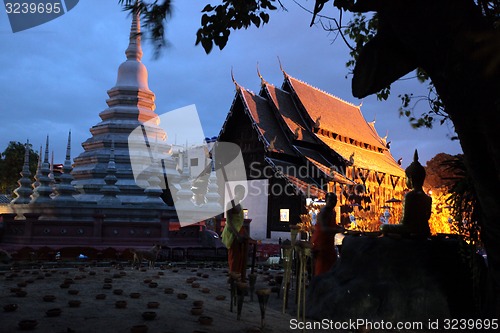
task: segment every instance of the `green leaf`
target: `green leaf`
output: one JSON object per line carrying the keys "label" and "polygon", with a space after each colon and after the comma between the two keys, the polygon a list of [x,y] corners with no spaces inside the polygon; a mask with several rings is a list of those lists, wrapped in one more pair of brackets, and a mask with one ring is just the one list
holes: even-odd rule
{"label": "green leaf", "polygon": [[216,8],[214,7],[209,4],[208,4],[203,8],[202,12],[209,12],[214,10]]}
{"label": "green leaf", "polygon": [[260,25],[261,21],[259,17],[255,15],[251,15],[253,16],[250,16],[250,18],[252,22],[255,26],[260,27]]}
{"label": "green leaf", "polygon": [[206,26],[210,21],[210,17],[206,14],[203,14],[201,20],[201,24],[202,26]]}
{"label": "green leaf", "polygon": [[263,22],[267,24],[269,21],[269,14],[265,13],[266,12],[261,12],[259,15]]}
{"label": "green leaf", "polygon": [[207,38],[203,38],[201,41],[202,46],[207,54],[209,54],[211,51],[213,47],[213,41]]}

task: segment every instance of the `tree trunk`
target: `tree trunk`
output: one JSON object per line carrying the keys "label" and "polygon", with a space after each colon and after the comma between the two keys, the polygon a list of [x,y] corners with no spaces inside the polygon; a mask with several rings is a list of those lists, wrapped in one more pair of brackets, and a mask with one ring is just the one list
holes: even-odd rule
{"label": "tree trunk", "polygon": [[[484,82],[477,82],[466,80],[455,80],[442,84],[438,80],[434,82],[446,106],[447,111],[455,127],[464,153],[464,159],[467,170],[472,179],[480,203],[482,217],[481,238],[486,248],[489,270],[494,283],[496,301],[493,315],[500,316],[500,152],[498,148],[500,141],[500,105],[496,100],[499,95],[493,91],[495,87],[491,81],[485,87]],[[439,91],[442,86],[446,87],[445,92]]]}
{"label": "tree trunk", "polygon": [[[357,61],[353,79],[353,92],[355,96],[362,97],[380,90],[408,70],[415,67],[423,68],[432,80],[458,135],[463,150],[466,167],[472,179],[481,208],[482,216],[481,238],[487,252],[489,269],[495,286],[496,305],[493,315],[500,318],[500,49],[500,34],[485,18],[473,0],[357,0],[352,10],[359,12],[377,11],[379,15],[379,28],[376,37],[365,45]],[[391,62],[395,63],[391,72]],[[398,69],[394,74],[394,68]]]}

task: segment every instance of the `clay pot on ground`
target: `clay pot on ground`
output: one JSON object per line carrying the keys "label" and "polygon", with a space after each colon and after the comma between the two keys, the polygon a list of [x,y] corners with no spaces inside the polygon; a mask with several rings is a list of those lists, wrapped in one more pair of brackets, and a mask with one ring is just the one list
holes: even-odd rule
{"label": "clay pot on ground", "polygon": [[203,308],[201,307],[193,307],[191,310],[191,314],[194,315],[201,315],[203,312]]}
{"label": "clay pot on ground", "polygon": [[199,288],[200,286],[200,284],[195,282],[194,281],[191,285],[192,288]]}
{"label": "clay pot on ground", "polygon": [[137,292],[132,292],[134,293],[130,293],[130,297],[134,299],[136,299],[140,298],[141,294]]}
{"label": "clay pot on ground", "polygon": [[203,325],[211,325],[213,321],[213,318],[208,316],[200,316],[198,319],[199,323]]}
{"label": "clay pot on ground", "polygon": [[157,309],[160,305],[160,303],[155,301],[152,301],[147,303],[147,308],[150,309]]}
{"label": "clay pot on ground", "polygon": [[13,312],[17,310],[18,309],[18,305],[13,303],[11,304],[7,304],[3,306],[4,311],[7,312]]}
{"label": "clay pot on ground", "polygon": [[60,308],[54,308],[46,311],[47,318],[48,317],[56,317],[61,315],[62,311]]}
{"label": "clay pot on ground", "polygon": [[106,298],[106,294],[97,294],[95,298],[98,300],[104,300]]}
{"label": "clay pot on ground", "polygon": [[152,282],[152,279],[148,278],[147,278],[142,281],[146,284],[148,284]]}
{"label": "clay pot on ground", "polygon": [[216,300],[221,301],[225,300],[226,298],[226,296],[224,295],[217,295],[216,298]]}
{"label": "clay pot on ground", "polygon": [[165,294],[173,294],[174,290],[173,288],[165,288],[164,291]]}
{"label": "clay pot on ground", "polygon": [[80,306],[81,305],[81,301],[77,300],[69,300],[68,303],[69,307],[75,308]]}
{"label": "clay pot on ground", "polygon": [[56,296],[52,295],[47,295],[43,296],[43,301],[48,302],[53,302],[56,298]]}
{"label": "clay pot on ground", "polygon": [[193,307],[202,307],[204,303],[202,300],[197,300],[193,301]]}
{"label": "clay pot on ground", "polygon": [[158,287],[158,283],[154,282],[149,283],[149,288],[154,288]]}
{"label": "clay pot on ground", "polygon": [[127,302],[123,300],[120,300],[115,302],[115,307],[118,308],[123,309],[121,308],[126,308],[127,306]]}
{"label": "clay pot on ground", "polygon": [[206,293],[206,294],[210,293],[210,289],[208,288],[202,288],[201,291],[202,293]]}
{"label": "clay pot on ground", "polygon": [[130,330],[130,333],[147,333],[149,329],[149,327],[145,325],[134,325],[136,326],[132,326]]}
{"label": "clay pot on ground", "polygon": [[70,286],[70,284],[66,283],[62,283],[61,285],[60,283],[60,288],[63,289],[68,289]]}
{"label": "clay pot on ground", "polygon": [[113,289],[113,294],[117,295],[121,295],[123,294],[123,290],[121,289],[115,289],[114,291]]}
{"label": "clay pot on ground", "polygon": [[178,293],[177,296],[178,299],[185,299],[189,296],[185,293]]}
{"label": "clay pot on ground", "polygon": [[147,311],[142,313],[142,316],[144,320],[151,320],[155,319],[157,315],[156,312],[152,311]]}

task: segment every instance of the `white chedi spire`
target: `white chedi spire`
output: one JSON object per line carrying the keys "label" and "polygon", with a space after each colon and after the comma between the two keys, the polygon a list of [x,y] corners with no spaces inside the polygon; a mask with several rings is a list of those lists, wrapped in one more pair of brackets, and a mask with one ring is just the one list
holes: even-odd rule
{"label": "white chedi spire", "polygon": [[125,52],[126,56],[128,60],[132,60],[141,61],[143,55],[141,43],[141,36],[140,17],[140,13],[136,6],[136,8],[134,11],[132,22],[130,35],[129,40],[129,45]]}
{"label": "white chedi spire", "polygon": [[30,178],[31,174],[29,166],[29,162],[30,148],[29,141],[28,139],[25,145],[25,149],[24,164],[21,173],[20,172],[21,177],[18,181],[19,187],[13,190],[17,197],[10,202],[13,204],[28,204],[31,200],[30,196],[32,195],[33,191],[31,184],[31,180]]}
{"label": "white chedi spire", "polygon": [[182,162],[181,162],[183,166],[182,170],[181,178],[179,183],[181,188],[176,192],[177,199],[175,203],[176,210],[182,209],[187,210],[191,210],[195,209],[194,204],[191,199],[193,198],[193,193],[191,189],[190,173],[187,161],[187,145],[186,148],[186,152],[182,154]]}
{"label": "white chedi spire", "polygon": [[125,52],[127,59],[124,63],[121,64],[118,70],[118,75],[116,85],[116,87],[126,87],[149,90],[148,85],[148,73],[146,68],[141,61],[143,54],[141,44],[140,19],[140,13],[138,9],[134,11],[130,34],[128,47]]}
{"label": "white chedi spire", "polygon": [[48,203],[52,201],[50,196],[52,192],[51,184],[51,180],[49,177],[50,170],[49,157],[49,137],[47,134],[45,151],[43,163],[42,161],[41,166],[40,172],[41,174],[37,180],[40,184],[34,190],[32,197],[31,203],[41,204],[44,203]]}
{"label": "white chedi spire", "polygon": [[210,174],[208,188],[208,192],[206,196],[207,200],[207,204],[205,205],[206,209],[211,209],[215,211],[219,211],[222,207],[220,203],[221,198],[218,192],[217,178],[216,173],[213,169]]}
{"label": "white chedi spire", "polygon": [[121,200],[117,196],[120,192],[120,190],[116,184],[118,180],[116,176],[115,152],[114,153],[115,148],[114,141],[111,141],[111,148],[109,160],[107,170],[107,174],[104,179],[106,185],[101,188],[100,192],[103,193],[103,197],[99,201],[100,204],[109,205],[117,205],[121,204]]}
{"label": "white chedi spire", "polygon": [[72,195],[78,193],[72,184],[73,178],[71,174],[72,169],[71,158],[71,131],[69,131],[65,160],[63,166],[63,172],[59,178],[60,182],[56,186],[56,195],[54,198],[55,201],[60,202],[73,202],[77,200]]}
{"label": "white chedi spire", "polygon": [[[42,154],[43,150],[42,149],[42,145],[40,145],[40,150],[39,148],[37,167],[36,172],[34,177],[35,181],[33,182],[32,187],[33,189],[37,188],[40,184],[39,180],[41,176],[41,170],[42,158]],[[36,193],[34,191],[31,197],[34,198],[39,194]]]}

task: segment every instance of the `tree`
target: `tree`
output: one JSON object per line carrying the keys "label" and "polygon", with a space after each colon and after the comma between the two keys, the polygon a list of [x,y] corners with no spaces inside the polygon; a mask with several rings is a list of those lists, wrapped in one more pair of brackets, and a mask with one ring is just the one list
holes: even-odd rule
{"label": "tree", "polygon": [[457,173],[458,173],[457,168],[452,168],[448,165],[450,161],[456,160],[454,159],[457,157],[444,153],[437,154],[426,163],[426,176],[425,180],[424,187],[427,188],[437,189],[442,188],[446,191],[452,188],[456,181]]}
{"label": "tree", "polygon": [[[353,51],[353,71],[352,90],[355,97],[361,98],[371,94],[387,95],[390,84],[413,70],[417,70],[417,76],[423,80],[430,79],[431,112],[413,120],[417,126],[427,126],[433,122],[433,112],[448,118],[453,124],[464,153],[464,163],[478,197],[483,222],[481,236],[488,254],[489,268],[495,282],[497,298],[496,315],[500,313],[500,125],[500,0],[336,0],[332,3],[340,12],[347,11],[358,14],[359,21],[350,23],[347,35],[356,42]],[[269,19],[269,12],[281,5],[280,0],[222,0],[219,5],[207,5],[202,9],[201,26],[197,34],[196,43],[202,45],[207,53],[215,45],[222,49],[226,44],[231,31],[267,23]],[[142,16],[155,18],[156,2],[146,5],[141,1],[144,10]],[[313,15],[320,15],[327,0],[316,0]],[[126,9],[133,10],[135,0],[120,0]],[[403,106],[409,107],[411,95],[403,96]],[[364,13],[376,12],[372,19],[365,19]],[[339,32],[343,27],[338,21],[334,21]],[[170,5],[170,0],[162,3]]]}
{"label": "tree", "polygon": [[[18,142],[10,141],[8,146],[0,156],[0,193],[10,194],[14,189],[18,187],[17,181],[20,179],[20,171],[23,167],[25,154],[25,144]],[[38,154],[32,150],[32,145],[29,143],[30,155],[29,154],[30,162],[30,169],[32,180],[35,175],[38,161]]]}

